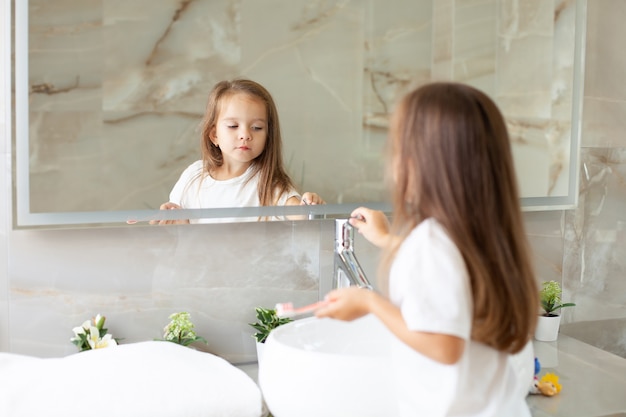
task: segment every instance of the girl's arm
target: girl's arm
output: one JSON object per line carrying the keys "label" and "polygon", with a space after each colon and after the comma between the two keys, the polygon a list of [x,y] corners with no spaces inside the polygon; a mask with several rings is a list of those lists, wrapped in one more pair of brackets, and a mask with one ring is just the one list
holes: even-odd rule
{"label": "girl's arm", "polygon": [[314,313],[318,317],[328,317],[343,320],[353,320],[369,313],[376,315],[391,332],[403,342],[416,351],[429,358],[443,364],[453,364],[459,361],[463,353],[465,342],[462,338],[451,335],[410,330],[403,319],[400,309],[385,298],[373,291],[351,287],[331,291],[325,299],[329,302]]}

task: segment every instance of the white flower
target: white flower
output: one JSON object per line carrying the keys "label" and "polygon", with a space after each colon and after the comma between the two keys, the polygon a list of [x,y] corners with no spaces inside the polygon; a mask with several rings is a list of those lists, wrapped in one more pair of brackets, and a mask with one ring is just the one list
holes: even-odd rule
{"label": "white flower", "polygon": [[91,349],[96,349],[117,346],[117,342],[113,339],[111,334],[107,334],[100,338],[99,334],[99,330],[95,327],[91,327],[89,331],[88,343]]}
{"label": "white flower", "polygon": [[97,314],[95,318],[93,320],[93,325],[95,325],[98,329],[102,329],[102,326],[103,328],[105,318],[99,314]]}
{"label": "white flower", "polygon": [[76,327],[72,329],[75,335],[78,336],[80,334],[85,334],[85,331],[86,329],[82,327]]}
{"label": "white flower", "polygon": [[74,337],[69,340],[78,347],[80,351],[116,346],[117,346],[117,342],[104,328],[105,317],[99,314],[90,320],[85,321],[80,327],[73,327]]}
{"label": "white flower", "polygon": [[98,343],[100,340],[99,329],[93,326],[89,328],[88,340],[89,346],[90,344],[91,349],[95,349],[95,347]]}
{"label": "white flower", "polygon": [[110,347],[114,347],[117,346],[117,342],[112,337],[110,334],[107,334],[95,344],[95,349]]}

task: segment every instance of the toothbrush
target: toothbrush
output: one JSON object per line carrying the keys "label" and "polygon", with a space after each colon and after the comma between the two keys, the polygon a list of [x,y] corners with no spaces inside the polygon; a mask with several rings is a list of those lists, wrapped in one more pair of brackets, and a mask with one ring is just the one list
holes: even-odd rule
{"label": "toothbrush", "polygon": [[278,303],[275,308],[277,317],[280,317],[293,318],[293,317],[311,312],[327,304],[327,301],[318,301],[318,302],[305,306],[298,308],[294,308],[293,303],[289,302],[285,303]]}

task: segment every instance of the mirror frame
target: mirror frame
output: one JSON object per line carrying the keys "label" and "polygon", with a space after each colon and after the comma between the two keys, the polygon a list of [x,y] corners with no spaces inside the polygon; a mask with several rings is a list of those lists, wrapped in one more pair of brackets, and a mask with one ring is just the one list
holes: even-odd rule
{"label": "mirror frame", "polygon": [[[155,219],[169,219],[182,218],[193,219],[205,218],[220,219],[229,218],[299,215],[306,219],[316,219],[346,217],[355,208],[363,205],[387,212],[391,212],[391,205],[387,202],[368,202],[345,204],[332,204],[313,206],[253,207],[211,209],[188,209],[172,211],[149,210],[101,211],[77,212],[46,212],[36,213],[30,212],[29,110],[28,97],[28,0],[14,2],[15,34],[14,44],[15,60],[15,110],[13,136],[14,153],[13,222],[14,229],[40,227],[84,226],[88,227],[143,222]],[[537,211],[570,209],[576,207],[578,200],[579,168],[580,160],[580,142],[582,119],[586,23],[586,0],[575,0],[575,34],[572,95],[572,106],[568,194],[564,196],[525,197],[520,200],[523,211]],[[6,2],[11,15],[11,2]]]}

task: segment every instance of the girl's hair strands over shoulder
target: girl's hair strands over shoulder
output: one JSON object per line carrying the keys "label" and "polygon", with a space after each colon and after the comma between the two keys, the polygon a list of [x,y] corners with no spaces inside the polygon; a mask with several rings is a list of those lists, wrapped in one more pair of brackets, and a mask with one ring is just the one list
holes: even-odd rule
{"label": "girl's hair strands over shoulder", "polygon": [[[417,89],[405,96],[394,115],[390,137],[390,175],[394,180],[392,200],[394,209],[391,231],[403,239],[425,218],[434,218],[444,227],[462,254],[469,273],[473,300],[472,339],[486,344],[498,350],[514,353],[521,350],[534,332],[539,304],[537,287],[524,227],[510,144],[505,122],[495,103],[485,94],[470,86],[454,83],[432,83]],[[386,276],[399,244],[388,250],[383,267]]]}

